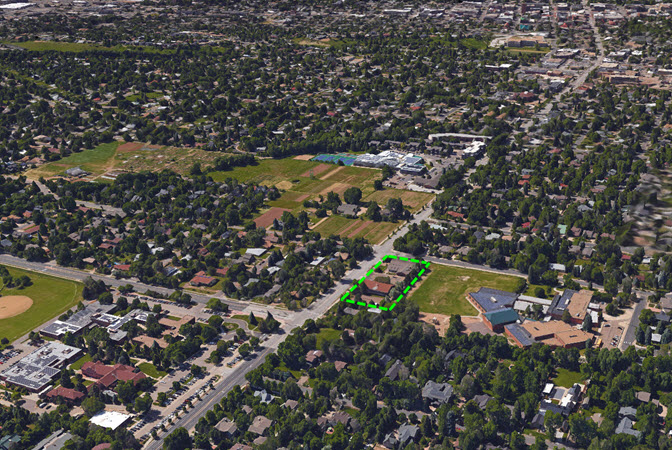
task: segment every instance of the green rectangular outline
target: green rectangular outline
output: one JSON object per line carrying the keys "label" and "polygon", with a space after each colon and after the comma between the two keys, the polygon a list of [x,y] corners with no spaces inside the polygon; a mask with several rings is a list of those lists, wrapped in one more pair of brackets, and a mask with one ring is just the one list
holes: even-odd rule
{"label": "green rectangular outline", "polygon": [[[392,311],[396,305],[410,290],[419,280],[429,267],[431,263],[427,261],[422,261],[415,259],[393,255],[387,255],[375,264],[373,268],[368,271],[366,275],[352,285],[340,299],[340,301],[355,305],[378,309],[384,311]],[[424,265],[424,267],[412,281],[409,286],[406,286],[403,291],[393,302],[389,307],[372,304],[367,304],[367,303],[348,298],[353,291],[365,281],[367,277],[371,276],[377,268],[388,259],[406,261]]]}

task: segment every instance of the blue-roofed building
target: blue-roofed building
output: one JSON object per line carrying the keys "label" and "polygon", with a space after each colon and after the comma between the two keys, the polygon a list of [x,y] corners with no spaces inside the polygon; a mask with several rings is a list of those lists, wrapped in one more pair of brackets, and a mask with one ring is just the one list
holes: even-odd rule
{"label": "blue-roofed building", "polygon": [[500,290],[482,287],[476,292],[471,292],[467,294],[468,298],[481,313],[486,313],[512,307],[517,299],[518,298],[518,294]]}
{"label": "blue-roofed building", "polygon": [[505,334],[511,338],[519,347],[523,348],[531,346],[535,342],[526,330],[517,323],[513,323],[505,326]]}
{"label": "blue-roofed building", "polygon": [[487,312],[483,314],[483,322],[492,330],[496,332],[500,332],[504,330],[505,325],[514,323],[519,320],[518,313],[514,310],[510,308],[503,308],[505,309],[494,310],[496,311]]}

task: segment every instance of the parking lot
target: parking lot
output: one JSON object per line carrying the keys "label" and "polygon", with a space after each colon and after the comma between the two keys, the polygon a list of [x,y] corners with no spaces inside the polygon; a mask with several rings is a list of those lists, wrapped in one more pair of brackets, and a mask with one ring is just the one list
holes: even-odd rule
{"label": "parking lot", "polygon": [[[159,392],[165,392],[169,394],[164,406],[153,405],[151,411],[129,429],[139,440],[147,437],[154,431],[159,432],[163,426],[168,426],[176,417],[183,408],[188,408],[190,403],[194,404],[209,395],[217,382],[223,378],[228,370],[221,366],[215,366],[205,361],[216,347],[217,340],[214,340],[203,346],[203,350],[174,369],[156,384],[156,391],[151,395],[155,401]],[[230,353],[222,362],[228,368],[240,362],[243,358],[233,352],[241,345],[235,342],[229,349]],[[202,377],[193,377],[191,373],[192,364],[206,367],[208,373]],[[182,386],[176,391],[172,388],[176,381]],[[247,359],[252,359],[257,355],[250,355]]]}
{"label": "parking lot", "polygon": [[623,316],[615,317],[604,315],[605,320],[602,325],[601,329],[601,337],[604,347],[610,349],[617,348],[620,343],[626,326],[627,326],[628,320],[623,318]]}
{"label": "parking lot", "polygon": [[[168,399],[163,409],[172,409],[173,410],[164,417],[155,410],[148,413],[132,426],[129,430],[142,440],[146,439],[154,431],[159,432],[162,427],[166,427],[176,418],[181,408],[186,408],[190,405],[204,398],[214,389],[214,384],[221,378],[216,375],[208,377],[189,379],[191,375],[186,375],[177,380],[184,385],[181,388],[173,393]],[[199,389],[187,396],[185,394],[191,390],[192,386],[200,381],[204,381]],[[139,431],[142,436],[137,436]],[[173,405],[175,408],[168,408]]]}
{"label": "parking lot", "polygon": [[22,353],[20,351],[15,349],[11,349],[0,353],[0,364],[4,364],[6,363],[17,356],[18,356]]}

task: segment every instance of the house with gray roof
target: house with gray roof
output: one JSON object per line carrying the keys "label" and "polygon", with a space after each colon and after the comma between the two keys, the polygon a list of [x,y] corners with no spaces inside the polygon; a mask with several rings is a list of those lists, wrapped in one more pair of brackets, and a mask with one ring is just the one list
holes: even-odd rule
{"label": "house with gray roof", "polygon": [[453,388],[450,384],[446,383],[437,383],[431,380],[429,380],[425,385],[422,390],[422,398],[429,400],[433,404],[438,406],[439,405],[447,403],[452,398],[453,394]]}
{"label": "house with gray roof", "polygon": [[337,207],[337,213],[344,216],[349,217],[357,217],[360,208],[358,205],[352,204],[342,204]]}
{"label": "house with gray roof", "polygon": [[415,442],[419,435],[419,427],[416,425],[405,424],[399,427],[399,435],[398,439],[400,446],[404,446],[411,442]]}
{"label": "house with gray roof", "polygon": [[641,432],[633,428],[633,421],[627,417],[623,417],[617,426],[614,434],[627,434],[636,437],[640,436]]}

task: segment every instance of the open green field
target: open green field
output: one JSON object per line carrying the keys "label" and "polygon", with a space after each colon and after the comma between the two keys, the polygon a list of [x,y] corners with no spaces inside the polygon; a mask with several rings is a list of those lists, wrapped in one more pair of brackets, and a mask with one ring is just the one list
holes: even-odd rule
{"label": "open green field", "polygon": [[101,45],[88,43],[63,42],[49,41],[26,41],[22,42],[5,40],[3,43],[23,48],[29,51],[41,52],[46,51],[69,52],[78,53],[88,51],[107,51],[118,52],[131,51],[153,53],[175,53],[175,50],[154,48],[152,47],[126,46],[119,45],[112,47],[106,47]]}
{"label": "open green field", "polygon": [[506,49],[508,53],[513,54],[529,53],[532,54],[545,54],[552,50],[548,47],[542,47],[538,48],[532,47],[522,47],[520,48],[508,48]]}
{"label": "open green field", "polygon": [[65,170],[78,166],[91,173],[93,177],[99,176],[109,171],[121,170],[130,172],[172,170],[177,173],[184,174],[188,173],[194,163],[199,162],[204,166],[210,165],[218,155],[214,152],[209,152],[196,148],[163,147],[141,143],[127,143],[113,142],[99,145],[95,148],[72,154],[57,161],[51,162],[27,172],[27,178],[32,179],[38,179],[41,175],[46,178],[64,174]]}
{"label": "open green field", "polygon": [[553,381],[556,385],[569,388],[573,386],[576,383],[581,383],[586,378],[580,372],[576,372],[561,368],[558,368],[556,377]]}
{"label": "open green field", "polygon": [[55,162],[51,162],[29,172],[33,177],[63,175],[66,170],[73,167],[81,167],[82,169],[92,173],[99,173],[114,155],[119,145],[118,141],[116,142],[101,144],[93,149],[88,149],[81,152],[72,154]]}
{"label": "open green field", "polygon": [[216,181],[223,181],[228,178],[234,178],[244,183],[253,182],[270,186],[275,186],[283,181],[292,183],[289,181],[300,176],[311,169],[318,166],[319,162],[303,161],[289,158],[285,159],[268,159],[260,160],[256,166],[237,167],[232,170],[220,172],[211,172],[209,175]]}
{"label": "open green field", "polygon": [[48,41],[29,41],[21,42],[5,41],[4,43],[23,48],[29,51],[44,51],[79,52],[96,50],[121,51],[125,48],[121,46],[113,47],[106,47],[99,45],[87,43],[62,42]]}
{"label": "open green field", "polygon": [[38,273],[8,267],[10,274],[14,277],[26,275],[31,279],[32,285],[22,289],[13,288],[9,289],[1,288],[0,293],[3,296],[15,295],[28,296],[33,300],[33,305],[25,312],[10,318],[0,319],[0,337],[7,337],[11,342],[43,324],[49,320],[61,314],[82,300],[82,284]]}
{"label": "open green field", "polygon": [[[163,97],[166,95],[160,92],[148,92],[143,95],[148,99],[154,99],[158,98]],[[131,94],[126,97],[126,99],[132,102],[140,100],[143,96],[140,94]]]}
{"label": "open green field", "polygon": [[473,316],[479,313],[466,298],[466,293],[478,290],[481,286],[509,291],[514,291],[518,285],[518,277],[503,275],[470,269],[432,264],[429,273],[417,289],[411,294],[410,299],[418,304],[422,312],[447,315],[458,314],[466,316]]}

